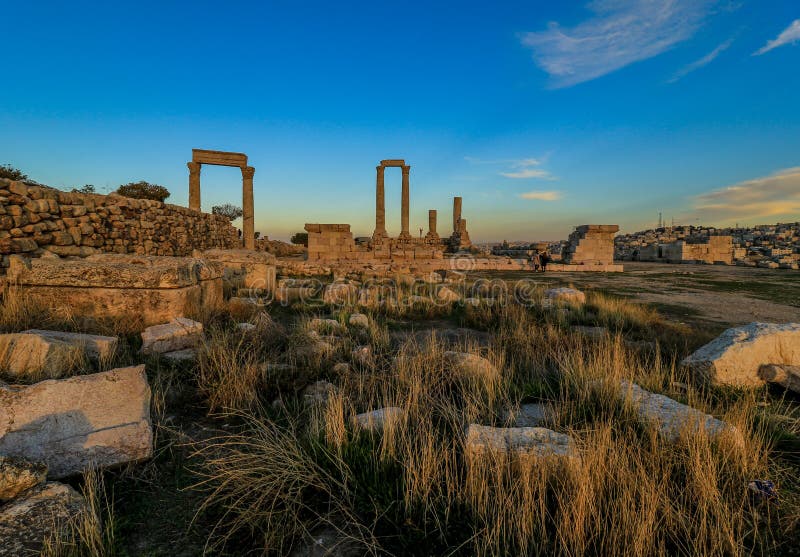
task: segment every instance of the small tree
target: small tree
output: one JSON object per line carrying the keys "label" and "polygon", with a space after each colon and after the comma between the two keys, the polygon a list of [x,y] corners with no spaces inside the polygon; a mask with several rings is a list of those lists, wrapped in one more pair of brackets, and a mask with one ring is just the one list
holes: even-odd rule
{"label": "small tree", "polygon": [[162,202],[170,196],[170,192],[163,186],[149,183],[145,181],[134,182],[119,186],[115,193],[122,196],[138,199],[148,199]]}
{"label": "small tree", "polygon": [[290,243],[298,245],[302,245],[306,247],[308,246],[308,232],[299,232],[290,237]]}
{"label": "small tree", "polygon": [[241,208],[237,206],[230,204],[223,204],[225,205],[215,206],[212,207],[212,214],[223,216],[227,218],[232,221],[242,216],[243,212]]}
{"label": "small tree", "polygon": [[9,164],[4,165],[0,165],[0,178],[4,178],[17,181],[22,180],[27,180],[28,176],[24,173],[18,169],[13,167]]}
{"label": "small tree", "polygon": [[73,192],[77,193],[92,194],[96,193],[95,185],[87,184],[79,188],[73,188],[72,191]]}

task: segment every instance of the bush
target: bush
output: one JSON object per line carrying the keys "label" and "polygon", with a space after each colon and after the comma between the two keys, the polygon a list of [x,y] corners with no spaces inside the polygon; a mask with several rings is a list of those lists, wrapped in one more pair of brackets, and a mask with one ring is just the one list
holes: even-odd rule
{"label": "bush", "polygon": [[218,206],[212,206],[212,214],[217,215],[223,216],[227,218],[231,221],[243,216],[243,212],[240,207],[230,204],[225,204]]}
{"label": "bush", "polygon": [[115,193],[122,196],[137,199],[148,199],[162,202],[170,196],[170,192],[163,186],[143,181],[134,182],[119,186]]}
{"label": "bush", "polygon": [[0,178],[4,178],[12,180],[27,180],[28,176],[18,169],[13,167],[9,164],[4,165],[0,165]]}
{"label": "bush", "polygon": [[77,187],[72,189],[72,192],[77,193],[89,194],[93,194],[97,192],[94,185],[90,184],[87,184],[81,187]]}
{"label": "bush", "polygon": [[290,243],[298,245],[302,245],[306,247],[308,246],[308,233],[304,232],[300,232],[295,234],[290,238]]}

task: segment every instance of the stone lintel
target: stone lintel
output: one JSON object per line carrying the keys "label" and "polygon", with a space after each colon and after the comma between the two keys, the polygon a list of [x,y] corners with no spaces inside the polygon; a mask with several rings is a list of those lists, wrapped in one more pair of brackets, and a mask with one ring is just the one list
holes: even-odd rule
{"label": "stone lintel", "polygon": [[196,163],[217,165],[238,167],[245,168],[248,162],[246,154],[242,153],[197,149],[192,149],[192,162]]}
{"label": "stone lintel", "polygon": [[384,167],[402,167],[406,166],[404,159],[388,159],[380,161],[380,165]]}

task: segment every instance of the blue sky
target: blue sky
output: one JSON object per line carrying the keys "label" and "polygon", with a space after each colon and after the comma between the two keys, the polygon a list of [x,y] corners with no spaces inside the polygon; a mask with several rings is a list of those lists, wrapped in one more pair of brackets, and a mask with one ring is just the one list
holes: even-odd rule
{"label": "blue sky", "polygon": [[[103,189],[142,179],[168,186],[173,204],[188,203],[188,162],[192,147],[246,152],[255,168],[256,231],[284,239],[308,222],[349,222],[357,235],[370,235],[374,226],[375,165],[383,158],[404,158],[411,167],[411,228],[427,227],[427,209],[439,209],[439,233],[450,232],[452,196],[461,195],[473,240],[559,239],[582,223],[619,223],[626,232],[654,226],[659,211],[679,223],[746,224],[800,220],[800,3],[796,0],[603,0],[571,2],[226,2],[0,2],[0,18],[7,30],[0,53],[4,76],[0,90],[0,163],[14,164],[38,181],[61,188],[91,183]],[[225,202],[242,203],[237,169],[204,167],[202,174],[203,208]],[[391,234],[399,231],[400,171],[387,170],[387,225]]]}

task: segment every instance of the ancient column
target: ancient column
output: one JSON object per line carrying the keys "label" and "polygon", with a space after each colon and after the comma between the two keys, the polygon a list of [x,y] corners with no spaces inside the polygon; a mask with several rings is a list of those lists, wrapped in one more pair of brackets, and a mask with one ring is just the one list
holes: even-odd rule
{"label": "ancient column", "polygon": [[201,211],[200,183],[200,175],[201,163],[189,162],[187,164],[189,171],[189,208],[194,210]]}
{"label": "ancient column", "polygon": [[462,197],[454,197],[453,202],[453,232],[455,233],[460,231],[460,227],[459,223],[461,219],[462,201]]}
{"label": "ancient column", "polygon": [[385,224],[385,203],[384,180],[384,166],[380,165],[376,167],[377,174],[376,177],[376,224],[373,236],[375,238],[388,236],[387,235]]}
{"label": "ancient column", "polygon": [[433,235],[437,235],[437,210],[429,210],[429,234]]}
{"label": "ancient column", "polygon": [[242,231],[245,249],[255,250],[254,211],[253,184],[253,178],[255,170],[253,166],[242,167],[243,187],[243,204],[242,208],[243,214],[243,226]]}
{"label": "ancient column", "polygon": [[405,238],[410,238],[409,223],[409,176],[410,166],[402,166],[402,185],[401,208],[401,230],[400,237]]}

